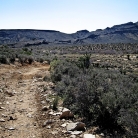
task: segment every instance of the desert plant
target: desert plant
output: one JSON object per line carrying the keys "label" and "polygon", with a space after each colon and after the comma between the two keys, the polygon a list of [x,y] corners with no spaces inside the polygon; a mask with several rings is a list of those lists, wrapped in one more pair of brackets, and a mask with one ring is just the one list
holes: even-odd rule
{"label": "desert plant", "polygon": [[80,68],[84,68],[82,69],[87,68],[88,69],[90,65],[90,60],[91,54],[86,54],[88,53],[84,54],[84,56],[82,56],[79,58],[77,63],[79,64],[77,64]]}
{"label": "desert plant", "polygon": [[130,57],[130,55],[127,55],[127,59],[130,60],[131,60]]}
{"label": "desert plant", "polygon": [[[138,119],[138,113],[136,109],[137,105],[138,92],[137,94],[138,87],[137,82],[130,76],[122,74],[118,71],[114,70],[108,70],[104,68],[96,68],[89,66],[88,70],[83,71],[77,66],[73,63],[68,61],[61,61],[52,68],[51,76],[55,76],[54,77],[56,81],[56,86],[55,90],[57,91],[58,95],[62,96],[64,100],[63,105],[70,109],[76,114],[80,117],[84,118],[84,119],[88,124],[99,126],[103,131],[113,133],[114,135],[118,135],[125,131],[129,136],[136,136],[138,133],[137,129],[138,125],[137,121]],[[59,72],[61,78],[57,80],[56,76]],[[75,73],[72,77],[71,69]],[[127,119],[132,120],[127,122]]]}
{"label": "desert plant", "polygon": [[28,59],[28,63],[31,64],[32,64],[33,60],[34,61],[32,57],[29,57]]}
{"label": "desert plant", "polygon": [[53,110],[57,110],[57,107],[59,99],[58,96],[56,96],[53,101]]}
{"label": "desert plant", "polygon": [[47,75],[43,78],[44,79],[42,80],[47,82],[51,80],[50,76],[48,75]]}
{"label": "desert plant", "polygon": [[12,55],[9,60],[10,60],[10,63],[14,64],[15,60],[15,56],[13,55]]}
{"label": "desert plant", "polygon": [[4,64],[8,64],[8,61],[6,57],[5,56],[1,56],[0,59],[0,63]]}

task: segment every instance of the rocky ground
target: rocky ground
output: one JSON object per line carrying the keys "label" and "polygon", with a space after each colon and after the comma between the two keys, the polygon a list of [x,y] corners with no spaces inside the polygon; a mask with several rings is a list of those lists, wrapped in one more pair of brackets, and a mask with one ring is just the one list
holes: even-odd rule
{"label": "rocky ground", "polygon": [[[85,124],[78,121],[80,120],[70,119],[73,115],[70,111],[62,106],[62,100],[59,100],[58,108],[55,112],[52,108],[54,98],[56,97],[53,91],[54,84],[49,81],[49,64],[41,64],[36,62],[31,65],[26,65],[22,66],[17,63],[14,65],[0,65],[0,138],[62,138],[69,137],[74,138],[81,137],[88,138],[103,137],[98,135],[92,135],[92,131],[91,132],[85,128]],[[47,81],[43,81],[43,76],[47,76]]]}

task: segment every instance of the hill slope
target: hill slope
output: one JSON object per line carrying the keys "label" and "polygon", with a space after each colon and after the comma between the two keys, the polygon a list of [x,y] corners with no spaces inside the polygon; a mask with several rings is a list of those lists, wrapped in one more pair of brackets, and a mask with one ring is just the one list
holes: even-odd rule
{"label": "hill slope", "polygon": [[4,30],[0,30],[0,44],[12,44],[17,43],[28,44],[26,43],[33,44],[39,44],[43,43],[46,44],[50,43],[55,44],[84,44],[103,43],[138,43],[138,22],[134,23],[133,22],[129,22],[124,24],[118,25],[116,25],[110,28],[108,26],[107,28],[102,30],[100,29],[98,29],[95,31],[90,32],[86,30],[77,31],[76,33],[70,34],[63,33],[58,31],[50,30],[36,30],[24,29]]}

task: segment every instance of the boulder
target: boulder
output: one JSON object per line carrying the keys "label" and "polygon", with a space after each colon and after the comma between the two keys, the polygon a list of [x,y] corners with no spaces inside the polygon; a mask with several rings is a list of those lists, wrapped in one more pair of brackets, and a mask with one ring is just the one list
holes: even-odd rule
{"label": "boulder", "polygon": [[75,130],[75,128],[77,124],[75,123],[69,123],[67,126],[67,131],[71,131]]}
{"label": "boulder", "polygon": [[75,128],[75,130],[80,131],[85,131],[85,124],[81,122],[78,122]]}
{"label": "boulder", "polygon": [[64,108],[61,115],[60,114],[60,119],[69,119],[74,118],[73,112],[72,114],[71,111],[69,109],[65,108]]}
{"label": "boulder", "polygon": [[67,131],[85,131],[85,124],[81,122],[76,122],[78,123],[69,123],[67,126]]}

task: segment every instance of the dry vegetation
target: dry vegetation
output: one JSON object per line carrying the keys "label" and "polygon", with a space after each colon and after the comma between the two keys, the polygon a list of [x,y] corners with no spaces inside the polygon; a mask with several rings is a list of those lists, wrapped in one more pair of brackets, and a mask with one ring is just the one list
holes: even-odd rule
{"label": "dry vegetation", "polygon": [[[0,67],[4,69],[4,64],[10,67],[11,71],[15,66],[15,69],[10,79],[4,77],[12,74],[7,71],[1,72],[0,89],[0,99],[1,107],[5,105],[5,95],[3,92],[11,86],[6,84],[10,82],[18,76],[16,70],[22,68],[27,69],[23,76],[19,75],[19,79],[26,77],[26,79],[31,79],[34,77],[33,68],[36,61],[43,65],[46,63],[50,64],[50,76],[45,76],[44,80],[39,82],[34,89],[37,89],[35,99],[37,102],[37,111],[36,120],[39,126],[42,137],[54,137],[52,133],[56,132],[55,137],[69,137],[69,134],[63,134],[61,128],[57,128],[64,122],[59,122],[58,117],[52,118],[48,117],[48,111],[50,111],[52,107],[45,113],[41,110],[44,105],[49,103],[45,101],[45,95],[50,92],[51,98],[55,98],[54,93],[60,98],[60,102],[54,104],[56,109],[56,106],[63,106],[68,108],[75,114],[76,120],[80,120],[86,124],[87,129],[86,131],[90,133],[97,134],[104,133],[105,137],[138,137],[138,115],[137,108],[138,104],[137,100],[138,96],[138,44],[124,44],[104,44],[72,46],[48,46],[50,45],[33,46],[18,48],[14,48],[2,45],[0,48]],[[54,119],[56,121],[50,126],[53,128],[49,129],[43,128],[42,125],[46,119]],[[39,74],[38,67],[35,73],[35,78],[42,79],[45,73]],[[32,66],[31,74],[27,73],[28,66]],[[54,85],[55,86],[50,82],[53,81]],[[21,66],[18,69],[17,66]],[[42,71],[45,68],[41,68]],[[17,91],[21,91],[18,88]],[[31,78],[27,77],[31,76]]]}

